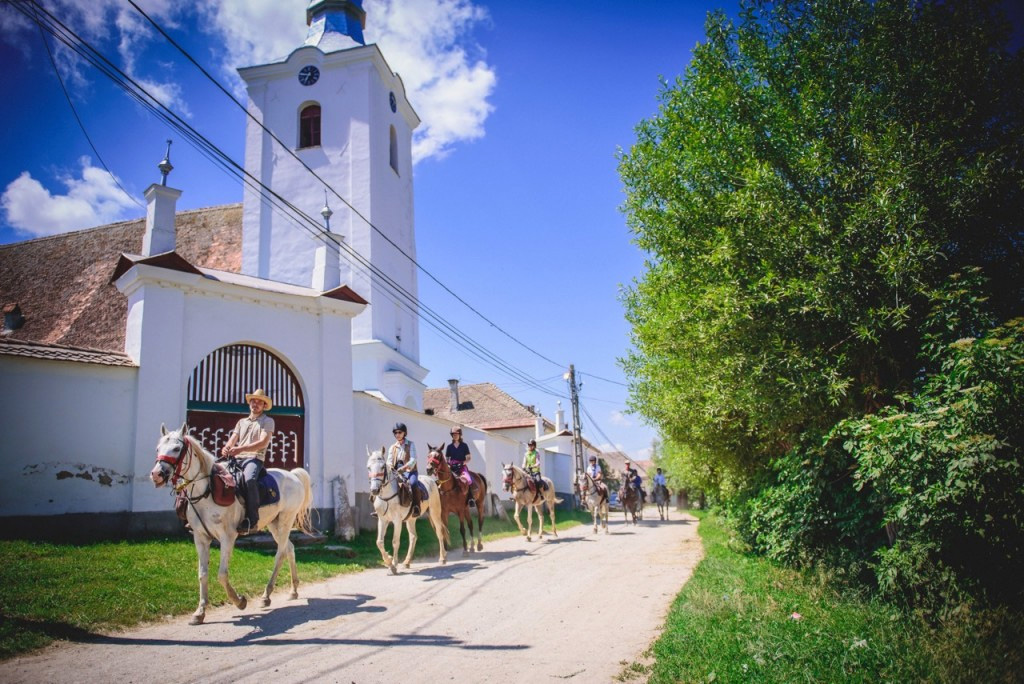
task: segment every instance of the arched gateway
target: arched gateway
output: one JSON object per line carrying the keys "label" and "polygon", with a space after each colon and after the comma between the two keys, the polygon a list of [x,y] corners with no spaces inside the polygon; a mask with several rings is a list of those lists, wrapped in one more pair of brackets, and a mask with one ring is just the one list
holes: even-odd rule
{"label": "arched gateway", "polygon": [[253,345],[237,344],[216,349],[198,364],[192,372],[188,382],[187,421],[195,436],[201,440],[205,447],[218,455],[238,419],[249,413],[243,395],[262,387],[275,403],[269,415],[274,418],[276,430],[266,456],[266,466],[287,469],[304,466],[304,409],[301,389],[290,369],[276,356],[267,350]]}

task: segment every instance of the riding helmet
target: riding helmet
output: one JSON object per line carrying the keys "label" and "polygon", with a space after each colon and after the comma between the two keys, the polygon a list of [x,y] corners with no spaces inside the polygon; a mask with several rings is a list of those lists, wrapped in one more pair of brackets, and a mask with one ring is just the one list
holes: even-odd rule
{"label": "riding helmet", "polygon": [[400,431],[404,433],[408,434],[407,426],[403,423],[399,422],[395,424],[393,429],[393,433]]}

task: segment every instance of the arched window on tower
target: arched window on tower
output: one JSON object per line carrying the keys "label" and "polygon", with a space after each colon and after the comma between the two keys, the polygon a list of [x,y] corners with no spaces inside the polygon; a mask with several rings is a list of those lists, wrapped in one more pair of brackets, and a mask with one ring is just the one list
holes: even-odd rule
{"label": "arched window on tower", "polygon": [[309,104],[302,108],[299,119],[299,148],[303,148],[320,146],[321,142],[321,108],[319,104]]}
{"label": "arched window on tower", "polygon": [[399,170],[398,165],[398,158],[397,135],[395,127],[392,125],[390,128],[390,148],[389,157],[390,165],[397,174]]}

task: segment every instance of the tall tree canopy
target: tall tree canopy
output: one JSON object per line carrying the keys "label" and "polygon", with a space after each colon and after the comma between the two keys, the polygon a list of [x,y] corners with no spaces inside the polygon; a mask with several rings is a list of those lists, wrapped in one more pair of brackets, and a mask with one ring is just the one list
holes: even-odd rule
{"label": "tall tree canopy", "polygon": [[623,362],[632,379],[632,408],[656,424],[664,435],[703,457],[720,478],[746,478],[807,435],[822,435],[841,418],[874,412],[911,386],[926,368],[920,352],[926,317],[939,287],[955,272],[977,265],[989,280],[993,312],[1002,319],[1021,308],[1024,204],[1024,71],[1020,54],[1008,49],[1009,29],[995,2],[930,2],[922,0],[744,2],[737,22],[720,13],[708,15],[706,42],[698,46],[684,77],[662,88],[658,115],[637,126],[637,142],[618,160],[627,195],[624,210],[637,243],[649,256],[645,275],[622,296],[633,331],[634,350]]}

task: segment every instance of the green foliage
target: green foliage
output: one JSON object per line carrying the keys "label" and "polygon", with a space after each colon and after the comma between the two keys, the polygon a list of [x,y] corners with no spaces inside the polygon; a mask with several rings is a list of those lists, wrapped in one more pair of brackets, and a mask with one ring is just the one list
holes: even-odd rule
{"label": "green foliage", "polygon": [[655,659],[648,681],[652,684],[679,682],[903,682],[1018,681],[1024,662],[1019,645],[1024,639],[1024,624],[1021,613],[1005,609],[974,611],[965,610],[933,623],[884,603],[833,589],[829,579],[783,568],[768,560],[738,551],[736,535],[720,517],[698,514],[706,555],[671,607],[663,632],[652,648]]}
{"label": "green foliage", "polygon": [[1021,218],[1024,214],[1023,60],[1007,51],[1007,29],[994,1],[960,3],[836,0],[745,3],[736,24],[722,13],[708,16],[706,42],[698,46],[684,78],[663,85],[658,116],[638,125],[636,143],[620,156],[620,172],[627,194],[624,210],[637,243],[648,255],[646,274],[622,295],[635,349],[622,363],[632,379],[631,407],[659,427],[666,441],[689,449],[688,468],[735,488],[759,481],[776,457],[827,434],[840,419],[872,413],[911,390],[923,367],[918,354],[931,331],[926,324],[932,293],[949,275],[976,264],[991,281],[991,309],[1000,320],[1019,310],[1022,297]]}
{"label": "green foliage", "polygon": [[872,489],[884,502],[885,520],[895,532],[896,544],[878,553],[878,583],[886,593],[928,608],[939,608],[962,597],[982,595],[1001,601],[1024,605],[1024,506],[1024,322],[1020,317],[995,328],[979,339],[963,338],[932,357],[941,363],[938,371],[924,379],[921,389],[901,406],[887,408],[876,415],[844,422],[835,431],[847,450],[857,458],[856,487]]}

